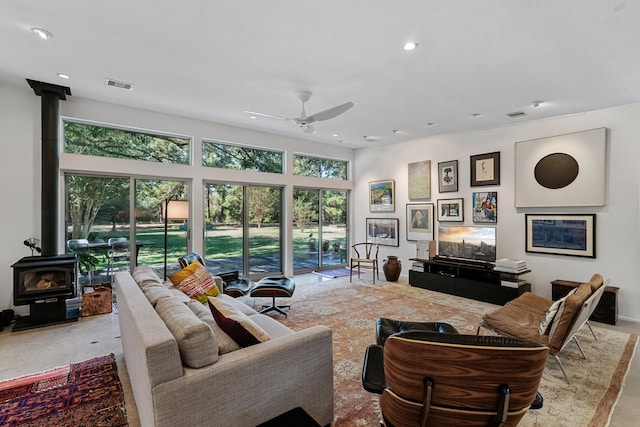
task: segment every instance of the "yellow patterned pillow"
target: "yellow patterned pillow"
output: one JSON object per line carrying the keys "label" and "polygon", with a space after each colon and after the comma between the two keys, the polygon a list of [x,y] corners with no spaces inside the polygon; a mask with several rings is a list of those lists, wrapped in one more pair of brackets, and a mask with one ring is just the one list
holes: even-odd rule
{"label": "yellow patterned pillow", "polygon": [[207,296],[217,296],[220,292],[213,277],[209,273],[199,262],[195,262],[176,273],[167,276],[175,286],[191,298],[199,301],[203,303],[207,301]]}

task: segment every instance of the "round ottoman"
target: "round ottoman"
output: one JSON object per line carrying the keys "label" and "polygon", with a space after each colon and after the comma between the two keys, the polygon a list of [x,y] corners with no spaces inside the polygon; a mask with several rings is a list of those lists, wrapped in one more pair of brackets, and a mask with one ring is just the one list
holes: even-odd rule
{"label": "round ottoman", "polygon": [[273,277],[265,277],[255,284],[251,291],[250,296],[253,297],[268,297],[272,298],[272,302],[271,306],[265,305],[259,313],[266,313],[272,311],[276,311],[282,314],[286,317],[287,313],[282,310],[285,308],[290,308],[290,305],[286,305],[280,306],[276,305],[275,298],[280,297],[290,297],[293,295],[295,288],[295,282],[290,278],[283,276],[277,276]]}

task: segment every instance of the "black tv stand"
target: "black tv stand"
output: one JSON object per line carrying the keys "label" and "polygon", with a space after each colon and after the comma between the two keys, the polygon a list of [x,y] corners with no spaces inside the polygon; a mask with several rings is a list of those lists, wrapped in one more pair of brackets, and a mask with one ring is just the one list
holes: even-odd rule
{"label": "black tv stand", "polygon": [[476,266],[450,260],[433,260],[411,259],[415,263],[422,264],[422,268],[415,267],[425,271],[409,270],[409,285],[495,304],[503,305],[525,292],[531,291],[531,284],[518,279],[518,276],[529,272],[528,270],[519,274],[502,272],[483,266]]}

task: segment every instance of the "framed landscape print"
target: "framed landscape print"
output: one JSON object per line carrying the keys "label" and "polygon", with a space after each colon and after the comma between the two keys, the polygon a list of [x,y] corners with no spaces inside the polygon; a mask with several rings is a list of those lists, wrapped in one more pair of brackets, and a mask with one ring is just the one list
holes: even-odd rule
{"label": "framed landscape print", "polygon": [[471,186],[500,185],[500,152],[484,154],[471,156],[470,158]]}
{"label": "framed landscape print", "polygon": [[367,242],[377,243],[381,245],[392,246],[399,246],[399,239],[398,235],[399,223],[399,218],[366,218]]}
{"label": "framed landscape print", "polygon": [[427,204],[407,204],[406,207],[406,237],[407,241],[434,240],[434,206],[432,202]]}
{"label": "framed landscape print", "polygon": [[431,196],[431,160],[426,160],[424,161],[414,162],[408,164],[408,196],[410,200],[417,199],[429,199]]}
{"label": "framed landscape print", "polygon": [[451,160],[453,161],[442,162],[438,163],[438,188],[440,193],[451,192],[458,191],[458,160]]}
{"label": "framed landscape print", "polygon": [[463,213],[463,200],[461,197],[456,199],[441,199],[437,200],[438,217],[438,221],[443,222],[447,221],[456,222],[464,222]]}
{"label": "framed landscape print", "polygon": [[385,180],[383,181],[375,181],[369,182],[369,188],[370,212],[395,212],[395,184],[394,180]]}
{"label": "framed landscape print", "polygon": [[526,252],[596,258],[596,253],[595,241],[596,237],[596,214],[525,214]]}
{"label": "framed landscape print", "polygon": [[497,219],[498,209],[497,192],[473,192],[473,222],[480,223],[496,223]]}

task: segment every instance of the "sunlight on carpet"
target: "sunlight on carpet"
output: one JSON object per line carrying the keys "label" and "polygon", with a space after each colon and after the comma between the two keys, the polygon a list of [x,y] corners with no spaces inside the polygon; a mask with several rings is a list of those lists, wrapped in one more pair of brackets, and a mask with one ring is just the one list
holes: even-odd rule
{"label": "sunlight on carpet", "polygon": [[[473,334],[483,314],[496,308],[495,305],[412,287],[404,283],[379,282],[374,285],[365,280],[354,280],[351,284],[348,277],[299,286],[291,301],[292,306],[287,319],[281,321],[292,329],[298,330],[321,323],[333,330],[335,407],[336,426],[366,426],[379,425],[378,397],[364,390],[360,381],[364,351],[367,345],[375,342],[375,318],[382,317],[418,321],[440,321],[450,323],[463,334]],[[559,425],[566,426],[607,426],[619,395],[638,341],[638,336],[599,327],[591,323],[599,340],[595,341],[588,329],[578,334],[588,359],[584,360],[575,344],[570,344],[560,355],[572,383],[568,385],[565,381],[556,360],[552,357],[548,359],[540,388],[545,400],[543,409],[528,412],[519,425],[524,427]]]}

